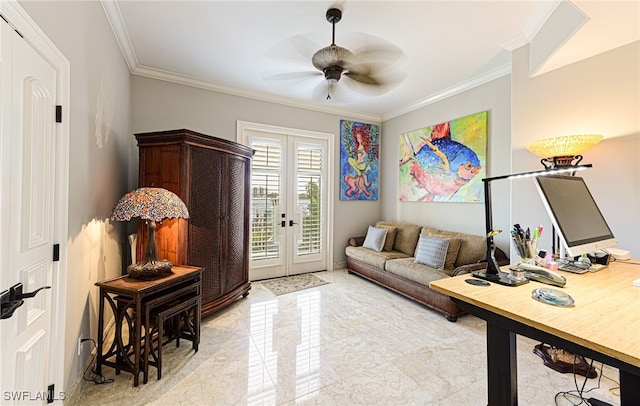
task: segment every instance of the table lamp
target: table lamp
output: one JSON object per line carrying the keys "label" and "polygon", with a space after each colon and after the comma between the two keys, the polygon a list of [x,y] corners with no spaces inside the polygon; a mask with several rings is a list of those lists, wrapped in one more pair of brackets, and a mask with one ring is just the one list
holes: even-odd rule
{"label": "table lamp", "polygon": [[594,146],[603,139],[603,135],[569,135],[542,139],[526,145],[527,149],[534,154],[542,158],[540,162],[547,169],[578,165],[583,158],[582,154]]}
{"label": "table lamp", "polygon": [[155,238],[156,222],[161,223],[163,219],[172,218],[189,218],[189,213],[183,201],[174,193],[162,188],[148,187],[143,187],[130,192],[123,196],[112,211],[111,220],[122,221],[128,221],[135,217],[139,217],[145,220],[148,228],[148,239],[144,257],[139,263],[128,265],[127,272],[132,278],[141,279],[154,279],[171,273],[172,263],[167,260],[159,260]]}

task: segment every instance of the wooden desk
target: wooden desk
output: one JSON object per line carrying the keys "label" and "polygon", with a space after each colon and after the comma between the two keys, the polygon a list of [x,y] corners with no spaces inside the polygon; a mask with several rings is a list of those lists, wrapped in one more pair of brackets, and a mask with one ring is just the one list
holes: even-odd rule
{"label": "wooden desk", "polygon": [[640,266],[628,262],[640,262],[633,259],[627,262],[614,262],[606,269],[596,273],[576,274],[559,272],[568,279],[563,290],[575,299],[574,307],[558,307],[536,301],[530,296],[533,289],[540,287],[554,287],[533,282],[516,287],[509,287],[491,283],[489,287],[475,286],[464,282],[472,275],[463,275],[431,282],[430,287],[449,296],[468,312],[487,321],[488,405],[517,405],[517,375],[515,334],[520,334],[605,363],[619,369],[622,405],[640,405],[640,288],[632,286],[632,281],[640,277]]}
{"label": "wooden desk", "polygon": [[[196,286],[200,295],[200,289],[202,268],[186,266],[173,266],[172,274],[158,279],[150,280],[142,280],[124,276],[95,283],[100,289],[96,373],[101,374],[102,364],[115,368],[118,375],[121,370],[131,372],[134,376],[134,387],[139,385],[139,373],[144,369],[141,361],[142,321],[144,304],[147,300],[163,298],[167,301],[174,299],[176,290],[182,287],[192,285]],[[109,304],[115,318],[115,334],[113,342],[105,354],[104,351],[104,307],[105,302]],[[122,327],[126,320],[128,328],[128,341],[127,335],[123,334]]]}

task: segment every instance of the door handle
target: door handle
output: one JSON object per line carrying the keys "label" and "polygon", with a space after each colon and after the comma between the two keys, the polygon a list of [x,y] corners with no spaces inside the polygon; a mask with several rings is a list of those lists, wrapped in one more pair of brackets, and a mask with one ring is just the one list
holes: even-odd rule
{"label": "door handle", "polygon": [[44,286],[32,292],[22,293],[23,285],[19,283],[4,291],[0,295],[1,308],[0,319],[9,319],[19,307],[24,304],[24,299],[31,298],[35,296],[40,290],[52,288],[49,286]]}
{"label": "door handle", "polygon": [[287,221],[283,220],[281,222],[281,227],[286,227],[286,222]]}
{"label": "door handle", "polygon": [[299,223],[292,221],[294,220],[289,220],[289,226],[297,225]]}

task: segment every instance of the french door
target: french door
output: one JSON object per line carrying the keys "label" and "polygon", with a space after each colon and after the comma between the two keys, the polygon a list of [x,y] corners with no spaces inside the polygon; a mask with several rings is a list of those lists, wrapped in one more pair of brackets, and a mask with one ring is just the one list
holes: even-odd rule
{"label": "french door", "polygon": [[327,230],[328,204],[328,141],[322,137],[300,136],[267,131],[245,130],[245,143],[256,151],[252,160],[251,189],[252,204],[251,215],[250,280],[257,280],[323,270],[327,270],[328,256]]}

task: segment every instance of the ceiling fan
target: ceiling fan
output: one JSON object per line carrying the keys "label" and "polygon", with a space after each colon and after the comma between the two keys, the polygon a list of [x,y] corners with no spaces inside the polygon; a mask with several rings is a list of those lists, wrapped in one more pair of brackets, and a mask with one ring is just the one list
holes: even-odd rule
{"label": "ceiling fan", "polygon": [[[389,46],[377,46],[356,54],[346,48],[336,45],[335,40],[335,25],[342,19],[342,11],[337,8],[329,8],[326,13],[326,20],[332,24],[332,44],[313,53],[312,63],[315,68],[323,72],[325,79],[331,84],[336,84],[343,75],[360,84],[371,86],[381,86],[389,83],[391,78],[383,79],[380,74],[385,65],[395,62],[393,58],[397,58],[402,52]],[[396,55],[389,55],[390,52]]]}
{"label": "ceiling fan", "polygon": [[345,95],[345,90],[335,85],[343,78],[340,83],[345,82],[346,88],[365,94],[378,95],[390,90],[392,86],[399,83],[405,77],[398,69],[390,69],[405,57],[404,53],[396,46],[372,35],[364,34],[352,34],[348,37],[358,45],[355,52],[335,44],[335,25],[342,19],[342,11],[337,8],[329,8],[326,13],[326,20],[332,24],[332,41],[330,45],[313,52],[313,48],[318,49],[303,35],[296,36],[273,47],[270,51],[272,55],[277,54],[284,55],[289,59],[293,56],[290,52],[292,47],[302,58],[301,62],[307,67],[310,55],[313,67],[318,70],[305,70],[265,76],[265,80],[306,80],[310,78],[317,78],[319,73],[324,76],[324,86],[319,82],[313,92],[313,99],[320,98],[323,91],[327,99],[332,99],[332,94],[336,95],[338,99],[346,99],[339,94]]}

